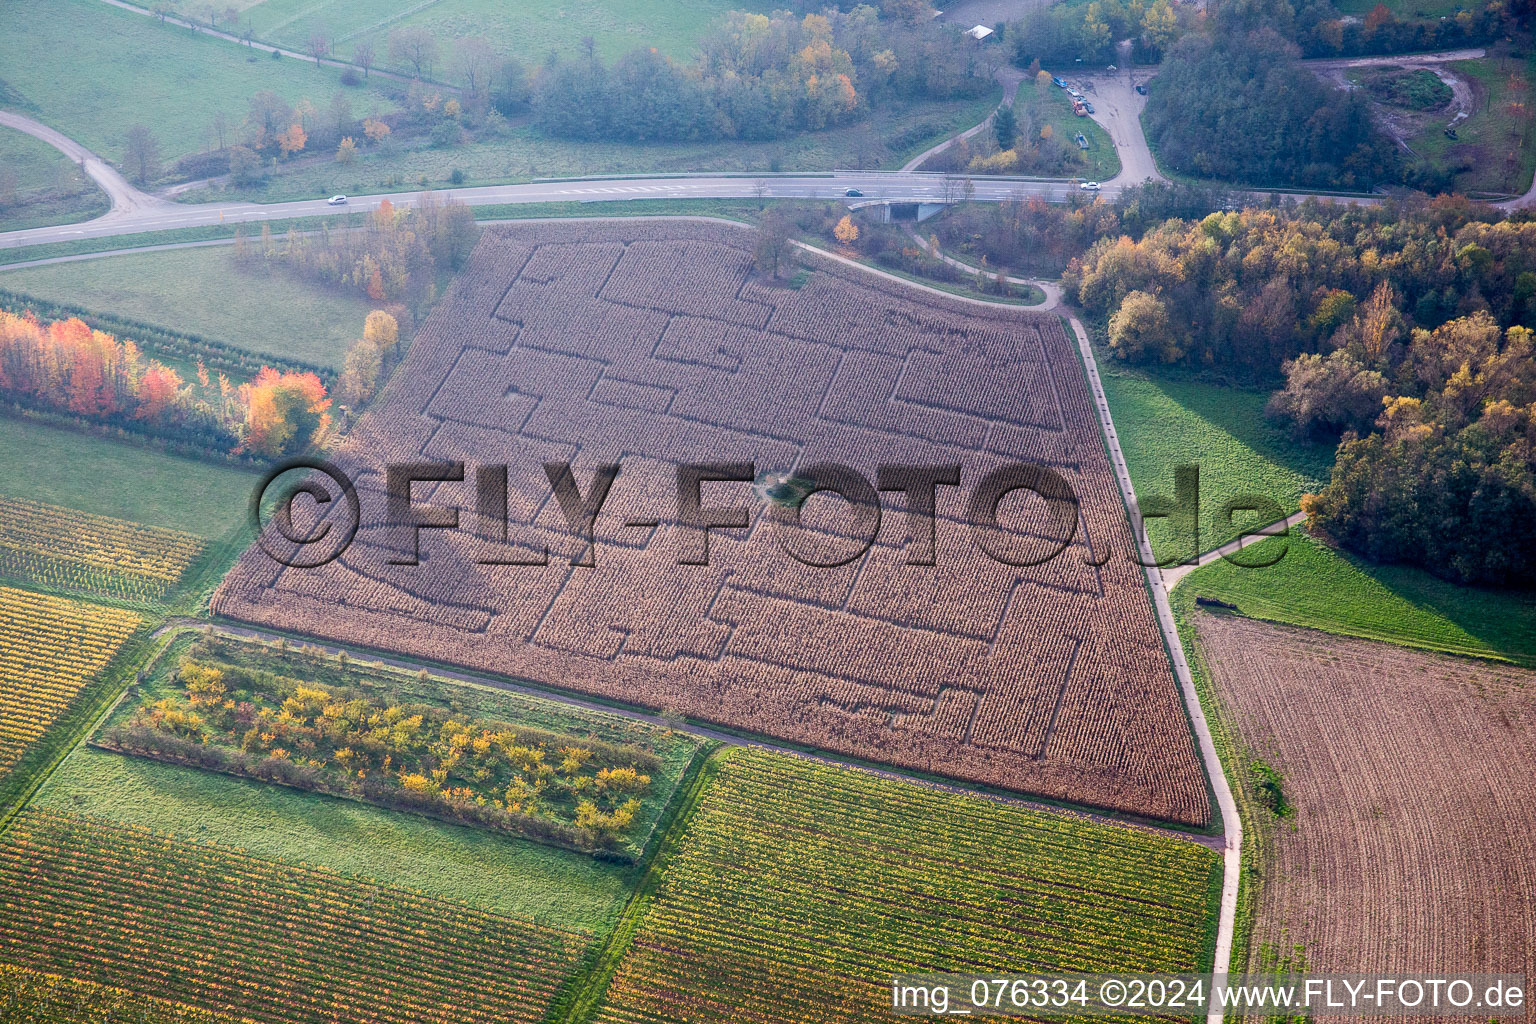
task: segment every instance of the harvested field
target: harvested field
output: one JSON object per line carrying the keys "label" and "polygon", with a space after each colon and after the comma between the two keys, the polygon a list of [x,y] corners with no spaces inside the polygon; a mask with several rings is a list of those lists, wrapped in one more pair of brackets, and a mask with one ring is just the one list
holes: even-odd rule
{"label": "harvested field", "polygon": [[1536,976],[1536,731],[1536,672],[1264,624],[1235,616],[1196,613],[1197,630],[1218,689],[1246,745],[1277,772],[1293,814],[1272,831],[1252,946],[1256,957],[1299,957],[1315,973],[1499,972]]}
{"label": "harvested field", "polygon": [[[752,235],[723,225],[521,225],[488,230],[466,270],[420,331],[388,391],[356,428],[337,460],[359,484],[363,525],[342,558],[320,569],[284,569],[254,546],[216,594],[214,610],[229,617],[472,666],[712,721],[862,758],[1195,825],[1209,818],[1204,782],[1152,611],[1076,352],[1057,318],[924,296],[841,267],[822,266],[799,289],[768,287],[750,276]],[[711,531],[708,565],[679,565],[676,463],[753,461],[759,475],[837,461],[873,480],[881,463],[961,465],[961,487],[938,487],[936,565],[908,565],[905,497],[888,491],[874,546],[839,568],[812,568],[793,560],[746,482],[704,484],[705,507],[748,507],[749,527]],[[1081,500],[1075,537],[1060,555],[1032,569],[1005,565],[981,552],[964,522],[968,492],[992,469],[1015,460],[1043,463],[1066,477]],[[462,529],[422,531],[420,566],[389,564],[410,554],[411,537],[387,525],[381,465],[425,460],[466,462],[465,482],[415,486],[413,501],[461,508]],[[541,464],[569,460],[584,495],[602,463],[623,467],[596,521],[595,569],[570,565],[586,545],[569,530]],[[841,499],[821,494],[805,502],[806,543],[847,552],[855,518]],[[1018,494],[1001,504],[1010,551],[1043,553],[1044,502]],[[508,464],[506,533],[476,512],[476,466]],[[535,560],[547,548],[548,565],[477,564],[479,558]]]}

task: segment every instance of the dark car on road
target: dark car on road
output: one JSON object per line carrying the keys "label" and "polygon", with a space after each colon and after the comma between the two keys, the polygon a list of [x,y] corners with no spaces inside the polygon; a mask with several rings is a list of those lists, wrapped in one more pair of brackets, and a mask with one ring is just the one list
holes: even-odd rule
{"label": "dark car on road", "polygon": [[860,198],[864,197],[864,193],[860,190],[856,188],[850,188],[845,191],[845,196],[849,198]]}

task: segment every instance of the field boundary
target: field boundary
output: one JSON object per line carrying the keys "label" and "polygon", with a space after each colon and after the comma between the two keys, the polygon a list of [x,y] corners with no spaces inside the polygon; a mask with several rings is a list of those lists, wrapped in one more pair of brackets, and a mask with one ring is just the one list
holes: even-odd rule
{"label": "field boundary", "polygon": [[712,742],[700,747],[674,792],[672,804],[655,830],[633,893],[604,942],[593,949],[587,961],[571,979],[546,1016],[546,1024],[585,1024],[594,1017],[660,886],[698,807],[723,762],[738,748]]}
{"label": "field boundary", "polygon": [[[1146,535],[1135,530],[1136,496],[1120,447],[1088,335],[1077,317],[1069,317],[1103,430],[1103,438],[1126,509],[1132,518],[1132,527],[1144,567],[1146,583],[1153,600],[1155,615],[1198,745],[1208,783],[1217,799],[1224,839],[1223,852],[1224,870],[1219,922],[1213,950],[1212,972],[1225,975],[1230,969],[1236,929],[1236,915],[1242,875],[1242,823],[1186,658],[1168,597]],[[1215,1008],[1207,1016],[1208,1024],[1221,1024],[1224,1014]]]}

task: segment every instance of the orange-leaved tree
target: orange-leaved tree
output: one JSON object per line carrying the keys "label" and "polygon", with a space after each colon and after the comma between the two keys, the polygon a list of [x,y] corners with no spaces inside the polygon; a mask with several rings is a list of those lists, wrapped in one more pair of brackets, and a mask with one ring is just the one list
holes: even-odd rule
{"label": "orange-leaved tree", "polygon": [[270,457],[289,455],[303,450],[314,438],[328,427],[330,402],[324,385],[314,373],[284,373],[264,366],[254,380],[240,388],[240,397],[246,413],[245,432],[241,450]]}

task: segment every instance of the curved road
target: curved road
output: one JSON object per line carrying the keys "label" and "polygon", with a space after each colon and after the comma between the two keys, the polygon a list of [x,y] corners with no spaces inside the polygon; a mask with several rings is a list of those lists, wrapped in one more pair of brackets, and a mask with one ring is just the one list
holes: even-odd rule
{"label": "curved road", "polygon": [[39,139],[66,155],[88,175],[111,199],[111,208],[108,213],[87,223],[95,224],[105,221],[138,215],[157,209],[172,208],[172,204],[143,192],[134,187],[114,168],[104,160],[70,138],[40,122],[15,112],[0,110],[0,124],[15,129]]}

